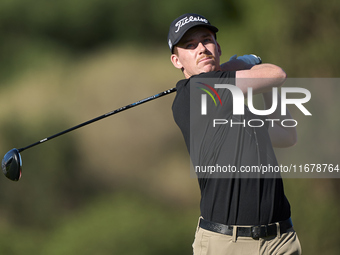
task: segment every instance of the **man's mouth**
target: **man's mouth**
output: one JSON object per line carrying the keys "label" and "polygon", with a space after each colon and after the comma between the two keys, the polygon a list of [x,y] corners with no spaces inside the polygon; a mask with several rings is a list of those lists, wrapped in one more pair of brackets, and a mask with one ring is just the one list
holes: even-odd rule
{"label": "man's mouth", "polygon": [[202,56],[197,60],[197,64],[201,62],[207,61],[210,60],[215,60],[215,57],[212,55],[204,55]]}

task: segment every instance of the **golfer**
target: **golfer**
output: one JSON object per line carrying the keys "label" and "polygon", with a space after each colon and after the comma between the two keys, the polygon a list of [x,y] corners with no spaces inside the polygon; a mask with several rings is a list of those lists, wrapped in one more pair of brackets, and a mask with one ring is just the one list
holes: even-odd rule
{"label": "golfer", "polygon": [[[226,63],[220,65],[221,48],[216,39],[217,28],[211,24],[206,18],[198,14],[188,13],[177,18],[171,23],[168,36],[168,43],[171,53],[171,61],[175,67],[181,70],[185,78],[176,84],[177,92],[172,108],[175,121],[181,130],[185,140],[193,164],[226,166],[231,165],[239,168],[243,166],[262,165],[278,166],[273,147],[288,147],[294,145],[297,139],[295,127],[285,127],[278,121],[257,127],[242,125],[235,127],[228,125],[223,125],[213,128],[208,116],[203,119],[208,121],[197,123],[190,117],[190,84],[193,79],[216,79],[221,83],[234,85],[246,95],[248,87],[252,88],[253,94],[262,94],[267,110],[272,104],[272,88],[281,86],[286,78],[286,73],[278,66],[271,64],[263,64],[260,58],[254,55],[234,56]],[[290,205],[284,193],[283,183],[281,177],[265,178],[210,178],[204,173],[198,174],[198,181],[201,192],[200,215],[193,245],[193,251],[195,255],[209,254],[213,255],[242,254],[301,254],[301,248],[291,220]],[[233,106],[231,92],[224,88],[223,93],[219,92],[223,106],[218,107],[226,119],[240,118],[241,123],[246,123],[250,119],[255,117],[245,105],[245,114],[240,117],[233,115]],[[277,109],[267,117],[271,119],[282,120],[280,112],[280,101]],[[292,118],[287,110],[286,118]],[[193,130],[193,126],[198,128]]]}

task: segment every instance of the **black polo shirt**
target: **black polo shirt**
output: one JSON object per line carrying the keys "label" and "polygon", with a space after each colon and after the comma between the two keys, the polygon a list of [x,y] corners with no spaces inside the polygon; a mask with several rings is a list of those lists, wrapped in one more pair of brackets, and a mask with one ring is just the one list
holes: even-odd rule
{"label": "black polo shirt", "polygon": [[[215,71],[194,76],[189,79],[179,81],[176,86],[177,92],[172,108],[175,121],[181,130],[185,140],[193,165],[206,165],[235,166],[238,170],[241,166],[264,165],[278,166],[278,165],[268,132],[267,124],[260,127],[245,126],[231,127],[227,125],[222,125],[217,128],[212,128],[211,119],[208,115],[204,120],[200,119],[200,123],[195,123],[191,117],[191,127],[190,124],[190,79],[197,78],[216,78],[220,84],[235,84],[235,72],[229,72]],[[290,205],[285,196],[281,178],[264,178],[260,174],[258,178],[240,178],[236,175],[229,178],[208,178],[206,174],[198,174],[198,180],[201,193],[201,200],[200,204],[201,216],[207,220],[228,225],[254,225],[267,224],[288,219],[290,215]],[[233,118],[237,120],[241,116],[233,116],[233,107],[231,94],[228,89],[217,90],[223,102],[223,107],[219,108],[226,119]],[[258,117],[249,112],[245,106],[246,111],[241,120],[246,121],[252,118]]]}

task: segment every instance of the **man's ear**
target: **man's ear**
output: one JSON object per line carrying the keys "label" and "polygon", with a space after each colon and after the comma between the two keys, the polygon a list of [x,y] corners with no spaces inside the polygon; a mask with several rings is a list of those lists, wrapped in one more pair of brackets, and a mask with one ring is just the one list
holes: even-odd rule
{"label": "man's ear", "polygon": [[182,69],[183,67],[183,66],[180,61],[177,55],[176,54],[172,54],[171,57],[171,61],[174,66],[179,69]]}

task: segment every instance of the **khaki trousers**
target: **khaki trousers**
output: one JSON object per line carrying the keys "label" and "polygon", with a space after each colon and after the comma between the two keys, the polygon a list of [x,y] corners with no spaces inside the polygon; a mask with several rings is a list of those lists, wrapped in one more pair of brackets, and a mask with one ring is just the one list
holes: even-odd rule
{"label": "khaki trousers", "polygon": [[196,231],[195,238],[193,245],[193,251],[194,255],[284,255],[301,255],[301,248],[299,240],[296,233],[293,228],[289,229],[286,233],[281,234],[278,229],[278,236],[272,236],[264,238],[254,239],[250,237],[237,237],[236,235],[235,226],[233,236],[225,235],[213,232],[203,229],[198,226]]}

